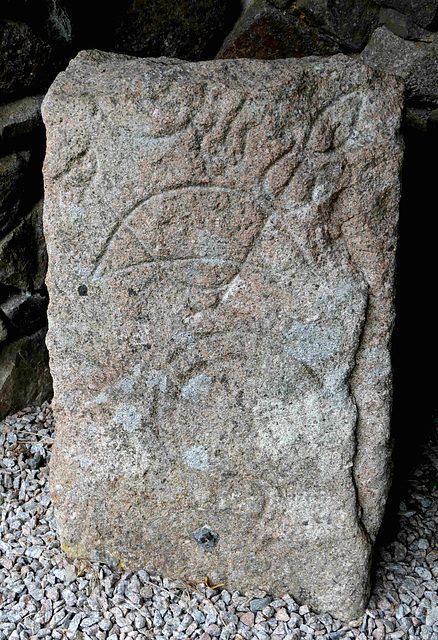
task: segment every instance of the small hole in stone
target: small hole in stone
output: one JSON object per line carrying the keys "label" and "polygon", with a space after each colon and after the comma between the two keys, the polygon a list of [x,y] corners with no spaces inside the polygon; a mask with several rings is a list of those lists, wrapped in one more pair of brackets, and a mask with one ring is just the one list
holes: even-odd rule
{"label": "small hole in stone", "polygon": [[78,288],[77,290],[80,296],[87,296],[88,292],[87,286],[83,284],[81,284]]}
{"label": "small hole in stone", "polygon": [[210,536],[203,536],[202,538],[201,536],[199,540],[201,544],[204,544],[212,540],[212,537]]}
{"label": "small hole in stone", "polygon": [[197,544],[202,547],[204,551],[211,551],[217,544],[219,540],[219,535],[208,527],[205,526],[192,533],[192,535]]}

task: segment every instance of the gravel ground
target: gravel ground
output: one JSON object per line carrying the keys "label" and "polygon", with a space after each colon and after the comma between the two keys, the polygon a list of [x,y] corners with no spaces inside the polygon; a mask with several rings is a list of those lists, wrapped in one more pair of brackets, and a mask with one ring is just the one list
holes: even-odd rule
{"label": "gravel ground", "polygon": [[365,617],[348,625],[327,615],[316,615],[305,605],[299,605],[288,595],[275,600],[262,591],[242,593],[210,588],[207,584],[191,586],[154,576],[142,571],[119,574],[102,565],[76,561],[74,565],[68,563],[60,550],[48,489],[48,464],[54,433],[54,427],[50,404],[24,410],[0,422],[0,640],[34,640],[38,638],[120,640],[131,638],[222,640],[279,640],[356,638],[360,640],[407,639],[438,640],[438,442],[429,442],[422,466],[413,473],[405,500],[400,504],[398,532],[394,541],[379,552],[374,590]]}

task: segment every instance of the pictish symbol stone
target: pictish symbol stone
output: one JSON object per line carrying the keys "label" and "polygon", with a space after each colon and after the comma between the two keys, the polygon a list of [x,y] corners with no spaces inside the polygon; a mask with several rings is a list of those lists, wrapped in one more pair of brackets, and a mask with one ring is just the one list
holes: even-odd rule
{"label": "pictish symbol stone", "polygon": [[51,489],[61,541],[69,556],[115,558],[121,567],[146,567],[197,582],[205,577],[230,589],[259,588],[272,595],[288,592],[312,606],[342,619],[358,619],[367,604],[372,546],[382,519],[388,487],[391,396],[390,340],[394,317],[394,266],[402,153],[399,132],[403,91],[400,81],[344,56],[279,60],[221,60],[193,63],[164,59],[138,59],[90,50],[79,54],[56,79],[42,105],[47,134],[44,225],[49,257],[47,284],[50,296],[48,345],[55,390],[57,433],[51,466]]}

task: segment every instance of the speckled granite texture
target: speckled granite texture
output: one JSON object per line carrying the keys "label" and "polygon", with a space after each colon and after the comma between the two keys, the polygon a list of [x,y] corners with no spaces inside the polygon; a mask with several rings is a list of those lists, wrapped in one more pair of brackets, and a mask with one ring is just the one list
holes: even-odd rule
{"label": "speckled granite texture", "polygon": [[44,220],[49,256],[49,347],[58,430],[51,468],[51,487],[62,544],[66,554],[126,567],[146,566],[194,581],[206,576],[231,588],[259,587],[276,594],[286,590],[320,610],[349,620],[363,613],[369,593],[369,565],[373,542],[381,521],[388,487],[388,448],[391,384],[389,345],[393,321],[393,279],[402,149],[398,134],[403,90],[400,81],[342,56],[272,61],[235,60],[189,63],[166,59],[138,59],[92,51],[80,53],[54,82],[42,106],[49,141],[44,169],[46,194]]}

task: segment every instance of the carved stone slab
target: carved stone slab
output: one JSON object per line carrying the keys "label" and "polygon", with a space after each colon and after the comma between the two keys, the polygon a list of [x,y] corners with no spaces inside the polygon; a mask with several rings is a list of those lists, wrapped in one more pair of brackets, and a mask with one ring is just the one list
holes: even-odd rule
{"label": "carved stone slab", "polygon": [[367,603],[371,548],[382,517],[388,486],[388,446],[391,387],[389,344],[393,320],[393,286],[401,149],[398,133],[403,92],[398,80],[343,57],[269,61],[235,60],[189,63],[166,59],[136,59],[93,51],[80,53],[57,78],[42,106],[47,132],[45,227],[49,255],[50,327],[48,343],[55,390],[54,406],[58,430],[51,468],[51,488],[64,552],[125,567],[144,566],[191,580],[210,579],[241,590],[259,586],[277,595],[287,590],[317,608],[347,619],[360,615]]}

